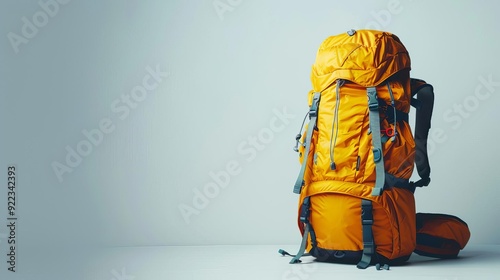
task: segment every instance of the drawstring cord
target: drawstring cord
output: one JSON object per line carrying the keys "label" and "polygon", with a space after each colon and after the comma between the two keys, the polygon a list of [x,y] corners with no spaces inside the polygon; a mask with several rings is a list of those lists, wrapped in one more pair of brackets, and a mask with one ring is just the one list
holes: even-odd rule
{"label": "drawstring cord", "polygon": [[305,115],[301,126],[299,132],[296,136],[296,144],[293,148],[294,151],[297,152],[300,150],[298,148],[299,144],[303,144],[300,141],[302,134],[301,134],[307,117],[309,114],[309,110]]}
{"label": "drawstring cord", "polygon": [[[332,127],[330,143],[330,162],[331,160],[330,166],[331,170],[335,170],[336,168],[335,162],[334,159],[334,148],[335,148],[338,135],[338,125],[339,119],[338,115],[340,103],[340,87],[344,85],[344,80],[340,79],[338,79],[336,85],[336,102],[334,112]],[[335,129],[335,133],[334,132]]]}
{"label": "drawstring cord", "polygon": [[397,133],[397,126],[396,128],[397,122],[397,114],[395,105],[395,101],[393,93],[389,82],[387,82],[387,85],[391,100],[391,106],[393,107],[394,125],[394,136],[391,137],[391,141],[395,141],[395,140]]}

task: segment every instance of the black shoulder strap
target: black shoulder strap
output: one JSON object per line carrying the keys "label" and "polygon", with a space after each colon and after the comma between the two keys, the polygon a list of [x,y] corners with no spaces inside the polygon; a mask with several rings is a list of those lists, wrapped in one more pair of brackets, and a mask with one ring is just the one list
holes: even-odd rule
{"label": "black shoulder strap", "polygon": [[428,157],[427,146],[428,135],[431,125],[431,121],[434,102],[434,93],[432,85],[426,83],[425,81],[417,79],[411,79],[411,88],[413,99],[412,104],[416,109],[415,137],[416,149],[416,154],[415,161],[418,173],[421,179],[416,182],[411,182],[412,188],[426,186],[430,183],[430,171],[431,171]]}

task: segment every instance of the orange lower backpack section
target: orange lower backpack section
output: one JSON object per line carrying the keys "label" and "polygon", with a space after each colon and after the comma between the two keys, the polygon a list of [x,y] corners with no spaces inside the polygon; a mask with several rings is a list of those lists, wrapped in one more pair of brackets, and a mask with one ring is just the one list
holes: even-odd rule
{"label": "orange lower backpack section", "polygon": [[[389,263],[395,264],[407,260],[415,248],[416,243],[415,228],[415,206],[413,193],[405,189],[393,188],[385,190],[381,196],[371,197],[371,187],[347,182],[332,182],[324,181],[311,184],[302,193],[303,197],[310,196],[310,222],[313,230],[315,239],[309,238],[307,249],[320,260],[353,263],[359,262],[364,247],[362,232],[362,199],[371,199],[373,207],[373,221],[372,230],[378,258],[374,258],[374,262]],[[351,254],[351,258],[338,259],[339,254]],[[299,220],[299,227],[303,233],[304,229],[303,225]],[[299,211],[303,210],[301,205]]]}

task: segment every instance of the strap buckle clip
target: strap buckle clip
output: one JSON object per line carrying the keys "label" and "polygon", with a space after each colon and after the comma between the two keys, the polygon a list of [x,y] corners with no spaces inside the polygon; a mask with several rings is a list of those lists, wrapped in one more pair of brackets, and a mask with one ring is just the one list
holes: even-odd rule
{"label": "strap buckle clip", "polygon": [[306,197],[303,202],[302,205],[300,214],[299,218],[302,223],[309,223],[310,207],[310,197]]}
{"label": "strap buckle clip", "polygon": [[309,118],[316,117],[317,117],[318,111],[318,106],[320,98],[320,94],[319,92],[315,92],[313,98],[311,106],[309,112]]}
{"label": "strap buckle clip", "polygon": [[371,88],[367,88],[368,104],[369,110],[372,111],[377,111],[379,108],[379,103],[377,97],[377,92],[375,87],[369,87]]}

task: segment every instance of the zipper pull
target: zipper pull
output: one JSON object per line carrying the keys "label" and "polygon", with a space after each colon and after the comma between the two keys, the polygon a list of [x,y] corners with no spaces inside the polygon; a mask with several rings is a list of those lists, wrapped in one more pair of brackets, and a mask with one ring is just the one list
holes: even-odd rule
{"label": "zipper pull", "polygon": [[330,166],[331,170],[336,170],[336,166],[335,162],[331,162]]}

